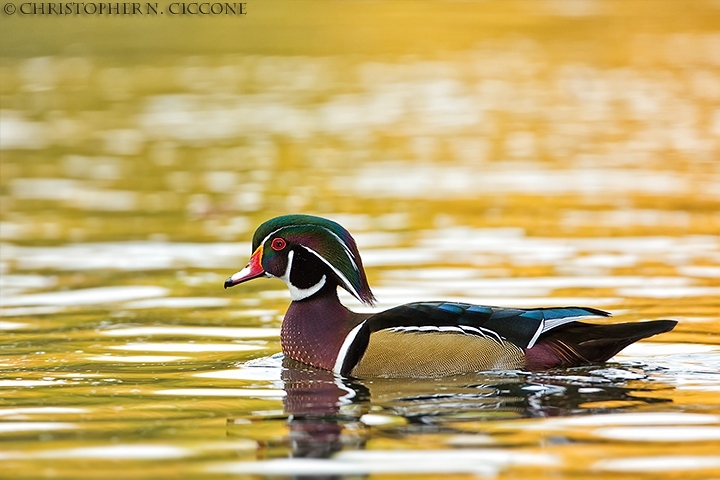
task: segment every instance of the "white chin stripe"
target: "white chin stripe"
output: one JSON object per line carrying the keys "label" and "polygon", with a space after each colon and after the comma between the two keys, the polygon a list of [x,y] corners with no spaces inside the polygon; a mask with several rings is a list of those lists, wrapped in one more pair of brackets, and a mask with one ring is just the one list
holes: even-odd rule
{"label": "white chin stripe", "polygon": [[318,283],[308,288],[304,289],[299,288],[293,285],[290,280],[290,273],[292,268],[292,264],[294,256],[294,251],[291,250],[288,255],[288,262],[285,273],[280,278],[287,286],[290,292],[292,301],[298,301],[309,297],[318,292],[326,284],[326,275],[323,275]]}
{"label": "white chin stripe", "polygon": [[[301,289],[294,286],[288,281],[285,282],[289,289],[291,295],[291,299],[294,301],[302,300],[311,296],[316,293],[325,285],[326,281],[326,277],[324,274],[321,280],[317,284],[306,289]],[[283,276],[281,280],[286,280]]]}

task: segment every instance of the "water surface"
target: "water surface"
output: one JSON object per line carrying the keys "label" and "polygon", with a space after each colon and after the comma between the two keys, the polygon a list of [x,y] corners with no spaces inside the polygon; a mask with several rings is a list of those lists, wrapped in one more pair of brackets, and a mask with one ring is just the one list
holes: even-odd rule
{"label": "water surface", "polygon": [[[717,5],[700,1],[678,11],[670,1],[650,12],[632,2],[514,2],[503,15],[489,3],[424,2],[415,15],[423,34],[401,40],[388,26],[402,2],[387,2],[379,17],[358,16],[353,28],[367,27],[368,43],[336,43],[340,23],[321,24],[314,40],[262,40],[236,47],[199,45],[171,54],[126,54],[109,47],[101,24],[85,27],[97,50],[78,48],[42,29],[36,43],[11,52],[2,46],[0,148],[0,478],[218,478],[244,476],[388,476],[408,474],[447,478],[716,478],[720,471],[720,42]],[[335,219],[354,232],[381,310],[404,302],[439,299],[515,307],[583,305],[613,311],[613,322],[671,318],[681,322],[672,332],[629,347],[607,364],[542,372],[487,372],[442,379],[346,379],[289,362],[280,356],[279,327],[290,297],[280,281],[260,280],[225,291],[222,282],[247,262],[253,228],[272,215],[303,211]],[[291,21],[277,13],[253,17],[251,8],[242,35],[260,35],[259,18],[279,31]],[[2,34],[23,43],[16,22]],[[343,293],[341,300],[355,310],[368,310]],[[464,18],[469,14],[487,27],[481,32]],[[155,25],[171,30],[184,23]]]}

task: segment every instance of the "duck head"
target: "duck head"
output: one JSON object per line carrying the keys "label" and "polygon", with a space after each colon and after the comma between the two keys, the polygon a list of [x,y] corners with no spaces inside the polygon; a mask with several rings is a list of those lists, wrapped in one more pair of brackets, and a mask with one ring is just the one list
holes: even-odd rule
{"label": "duck head", "polygon": [[335,222],[323,218],[306,215],[287,215],[274,218],[260,225],[254,234],[252,242],[252,255],[248,264],[241,270],[229,277],[224,284],[225,289],[258,277],[278,278],[284,281],[289,288],[293,301],[300,301],[311,297],[324,288],[339,286],[345,289],[363,303],[371,305],[375,299],[368,284],[359,253],[354,240],[347,230]]}

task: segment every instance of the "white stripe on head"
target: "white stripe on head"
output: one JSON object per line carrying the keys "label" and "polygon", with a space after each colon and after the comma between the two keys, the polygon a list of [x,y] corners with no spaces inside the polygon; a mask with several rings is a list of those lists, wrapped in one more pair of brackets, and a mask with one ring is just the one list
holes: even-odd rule
{"label": "white stripe on head", "polygon": [[356,271],[358,269],[357,264],[356,264],[354,255],[348,246],[345,241],[344,241],[336,234],[331,230],[325,227],[321,227],[328,231],[331,235],[335,237],[338,241],[342,245],[345,252],[352,264]]}
{"label": "white stripe on head", "polygon": [[266,241],[283,229],[297,227],[317,227],[321,228],[325,230],[333,236],[343,247],[345,253],[355,269],[358,270],[357,264],[353,253],[345,242],[336,234],[331,230],[321,225],[315,224],[297,224],[293,225],[287,225],[279,228],[275,230],[270,233],[264,238],[260,244],[264,245]]}
{"label": "white stripe on head", "polygon": [[309,252],[313,254],[326,264],[336,275],[341,281],[349,292],[359,300],[361,299],[361,296],[352,284],[342,272],[341,272],[327,260],[324,257],[307,246],[301,245],[304,248]]}
{"label": "white stripe on head", "polygon": [[289,227],[292,225],[286,225],[275,230],[268,234],[260,243],[260,245],[264,245],[268,239],[279,231]]}

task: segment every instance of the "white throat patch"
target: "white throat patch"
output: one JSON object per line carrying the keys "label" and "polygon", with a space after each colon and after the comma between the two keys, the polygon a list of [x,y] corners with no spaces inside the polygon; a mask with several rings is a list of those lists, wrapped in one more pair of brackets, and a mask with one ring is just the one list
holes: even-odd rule
{"label": "white throat patch", "polygon": [[294,251],[291,250],[288,255],[288,261],[286,270],[280,278],[287,286],[290,292],[292,301],[302,300],[311,296],[319,291],[326,283],[326,275],[322,276],[318,283],[308,288],[304,289],[299,288],[293,285],[290,280],[290,276],[294,255]]}

